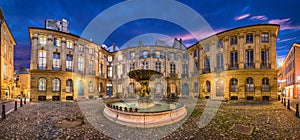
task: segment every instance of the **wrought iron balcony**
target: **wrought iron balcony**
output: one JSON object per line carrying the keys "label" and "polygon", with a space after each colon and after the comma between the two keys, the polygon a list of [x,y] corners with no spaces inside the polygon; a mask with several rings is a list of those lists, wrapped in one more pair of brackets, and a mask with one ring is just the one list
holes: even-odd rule
{"label": "wrought iron balcony", "polygon": [[38,66],[38,69],[41,70],[46,70],[46,66]]}
{"label": "wrought iron balcony", "polygon": [[71,68],[66,68],[66,71],[69,72],[73,72],[73,69]]}
{"label": "wrought iron balcony", "polygon": [[245,69],[251,69],[255,68],[255,63],[245,63]]}
{"label": "wrought iron balcony", "polygon": [[261,69],[270,69],[271,68],[271,64],[269,63],[261,63]]}
{"label": "wrought iron balcony", "polygon": [[210,68],[205,68],[202,70],[202,74],[206,74],[211,72]]}
{"label": "wrought iron balcony", "polygon": [[170,73],[170,78],[177,78],[179,76],[175,73]]}
{"label": "wrought iron balcony", "polygon": [[230,70],[235,70],[239,69],[238,64],[239,63],[231,63],[230,66]]}
{"label": "wrought iron balcony", "polygon": [[52,70],[60,71],[61,69],[61,67],[59,66],[54,66],[53,65]]}

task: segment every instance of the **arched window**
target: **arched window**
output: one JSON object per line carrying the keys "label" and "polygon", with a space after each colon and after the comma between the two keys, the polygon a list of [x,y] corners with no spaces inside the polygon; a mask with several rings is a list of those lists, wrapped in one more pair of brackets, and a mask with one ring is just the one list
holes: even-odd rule
{"label": "arched window", "polygon": [[38,91],[46,91],[46,79],[44,78],[39,78],[38,83]]}
{"label": "arched window", "polygon": [[269,92],[270,90],[269,79],[267,78],[263,78],[262,81],[262,91],[265,92]]}
{"label": "arched window", "polygon": [[211,90],[211,85],[209,81],[206,81],[206,92],[210,92]]}
{"label": "arched window", "polygon": [[129,90],[128,88],[129,93],[134,93],[134,83],[130,83],[129,86]]}
{"label": "arched window", "polygon": [[162,84],[161,83],[157,83],[155,87],[155,92],[158,93],[162,93],[163,92],[162,89]]}
{"label": "arched window", "polygon": [[52,80],[52,91],[58,92],[59,90],[60,92],[60,80],[57,78],[56,78]]}
{"label": "arched window", "polygon": [[70,79],[69,78],[66,82],[66,92],[73,92],[73,81]]}
{"label": "arched window", "polygon": [[90,81],[88,86],[89,92],[94,92],[93,85],[92,81]]}
{"label": "arched window", "polygon": [[238,80],[234,78],[233,77],[230,81],[230,92],[237,92],[238,90]]}
{"label": "arched window", "polygon": [[102,86],[104,85],[100,82],[99,85],[99,92],[102,92],[103,88]]}
{"label": "arched window", "polygon": [[253,78],[249,77],[248,77],[245,82],[247,83],[245,83],[246,85],[245,84],[246,88],[245,86],[246,90],[244,91],[249,92],[254,92],[254,82]]}

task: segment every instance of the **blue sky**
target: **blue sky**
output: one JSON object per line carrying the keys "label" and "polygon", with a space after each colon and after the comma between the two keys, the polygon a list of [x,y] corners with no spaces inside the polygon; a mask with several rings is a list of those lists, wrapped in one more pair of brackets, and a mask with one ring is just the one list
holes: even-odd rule
{"label": "blue sky", "polygon": [[[242,26],[265,23],[280,24],[281,26],[277,42],[277,56],[278,62],[283,59],[291,46],[295,42],[300,42],[300,15],[297,11],[299,10],[300,1],[292,0],[279,1],[273,0],[266,0],[262,1],[258,0],[234,0],[230,1],[218,0],[181,0],[178,2],[182,3],[196,11],[204,18],[216,33],[225,30]],[[15,65],[16,69],[21,66],[29,68],[30,58],[30,40],[28,34],[28,27],[44,27],[44,20],[48,18],[57,19],[66,18],[70,23],[69,28],[72,33],[80,36],[88,24],[98,15],[103,11],[121,2],[117,0],[90,0],[86,1],[80,0],[24,0],[1,0],[0,5],[5,15],[5,19],[9,26],[17,42],[15,49]],[[106,39],[104,43],[109,46],[114,43],[121,46],[129,40],[137,36],[149,33],[155,33],[164,34],[172,37],[183,38],[184,42],[187,46],[197,41],[189,35],[186,30],[179,26],[170,22],[162,20],[148,18],[132,21],[127,23],[118,28]],[[126,13],[126,9],[120,12]],[[185,22],[193,22],[192,17],[191,20]]]}

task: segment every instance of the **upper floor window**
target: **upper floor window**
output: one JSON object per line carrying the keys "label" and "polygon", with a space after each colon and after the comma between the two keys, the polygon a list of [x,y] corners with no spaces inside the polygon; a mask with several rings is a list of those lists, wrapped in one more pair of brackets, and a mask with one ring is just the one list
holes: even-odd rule
{"label": "upper floor window", "polygon": [[237,37],[238,36],[232,36],[230,39],[230,45],[237,45],[238,40]]}
{"label": "upper floor window", "polygon": [[184,53],[183,56],[183,60],[188,60],[188,53]]}
{"label": "upper floor window", "polygon": [[71,41],[67,41],[66,44],[67,48],[69,49],[73,49],[73,42]]}
{"label": "upper floor window", "polygon": [[253,34],[247,34],[246,37],[246,43],[253,43]]}
{"label": "upper floor window", "polygon": [[38,83],[38,91],[46,91],[46,79],[44,78],[39,78]]}
{"label": "upper floor window", "polygon": [[89,92],[94,92],[93,83],[94,82],[90,81],[88,86]]}
{"label": "upper floor window", "polygon": [[54,46],[61,46],[61,40],[59,38],[55,38],[53,44],[54,42]]}
{"label": "upper floor window", "polygon": [[144,58],[148,58],[149,52],[148,54],[149,51],[148,50],[144,50],[142,53],[142,57]]}
{"label": "upper floor window", "polygon": [[208,57],[206,57],[205,62],[204,69],[204,73],[210,73],[210,58]]}
{"label": "upper floor window", "polygon": [[95,74],[94,69],[94,62],[95,61],[91,60],[89,62],[89,74],[94,75]]}
{"label": "upper floor window", "polygon": [[253,50],[246,50],[246,61],[245,68],[254,68],[254,59]]}
{"label": "upper floor window", "polygon": [[217,54],[217,68],[218,70],[222,70],[223,68],[223,54]]}
{"label": "upper floor window", "polygon": [[111,78],[112,76],[112,66],[108,66],[108,67],[107,71],[108,70],[107,74],[109,75],[107,76]]}
{"label": "upper floor window", "polygon": [[46,50],[39,50],[38,53],[38,69],[43,70],[47,69],[46,68]]}
{"label": "upper floor window", "polygon": [[39,39],[39,44],[44,45],[46,45],[47,40],[46,36],[40,36]]}
{"label": "upper floor window", "polygon": [[80,44],[78,46],[79,52],[84,52],[84,46]]}
{"label": "upper floor window", "polygon": [[270,68],[271,64],[269,62],[269,51],[267,50],[262,50],[261,53],[261,68]]}
{"label": "upper floor window", "polygon": [[233,51],[235,52],[231,52],[230,55],[230,69],[238,69],[238,55],[237,51]]}
{"label": "upper floor window", "polygon": [[93,55],[94,51],[92,48],[89,48],[89,54],[92,55]]}
{"label": "upper floor window", "polygon": [[108,56],[107,59],[108,62],[112,62],[113,57],[112,56]]}
{"label": "upper floor window", "polygon": [[148,69],[149,67],[148,62],[147,61],[143,61],[142,64],[142,69]]}
{"label": "upper floor window", "polygon": [[130,71],[134,70],[135,68],[135,62],[131,62],[130,65]]}
{"label": "upper floor window", "polygon": [[261,38],[262,42],[269,42],[269,34],[267,33],[262,33],[262,34]]}
{"label": "upper floor window", "polygon": [[3,74],[5,81],[7,78],[7,66],[4,62],[4,66],[3,70],[4,68],[3,72],[4,70]]}
{"label": "upper floor window", "polygon": [[123,66],[124,65],[121,64],[117,65],[117,74],[118,78],[122,78],[123,70]]}
{"label": "upper floor window", "polygon": [[207,44],[205,47],[205,52],[209,52],[210,50],[210,44]]}
{"label": "upper floor window", "polygon": [[161,72],[161,62],[157,61],[156,63],[155,61],[155,67],[156,71]]}
{"label": "upper floor window", "polygon": [[78,60],[78,69],[79,73],[83,73],[84,67],[84,58],[83,57],[79,57]]}
{"label": "upper floor window", "polygon": [[173,63],[171,63],[170,66],[170,72],[171,74],[175,74],[176,72],[176,65]]}
{"label": "upper floor window", "polygon": [[223,48],[223,40],[218,40],[218,43],[217,48]]}
{"label": "upper floor window", "polygon": [[183,70],[182,74],[188,74],[188,64],[183,64]]}
{"label": "upper floor window", "polygon": [[73,71],[73,64],[72,66],[73,56],[71,55],[67,55],[66,60],[66,71]]}
{"label": "upper floor window", "polygon": [[198,50],[195,50],[193,54],[195,54],[192,56],[197,57],[198,57]]}
{"label": "upper floor window", "polygon": [[157,50],[155,52],[155,58],[160,58],[161,56],[161,51]]}
{"label": "upper floor window", "polygon": [[103,64],[101,62],[99,65],[99,72],[101,78],[103,74]]}
{"label": "upper floor window", "polygon": [[7,55],[7,45],[5,43],[4,48],[4,57],[8,56]]}
{"label": "upper floor window", "polygon": [[56,91],[54,92],[60,91],[60,80],[57,78],[56,78],[52,80],[52,91]]}
{"label": "upper floor window", "polygon": [[60,70],[60,53],[55,52],[54,54],[53,52],[53,70]]}
{"label": "upper floor window", "polygon": [[118,61],[122,61],[123,59],[123,58],[122,54],[118,54],[120,55],[117,55]]}

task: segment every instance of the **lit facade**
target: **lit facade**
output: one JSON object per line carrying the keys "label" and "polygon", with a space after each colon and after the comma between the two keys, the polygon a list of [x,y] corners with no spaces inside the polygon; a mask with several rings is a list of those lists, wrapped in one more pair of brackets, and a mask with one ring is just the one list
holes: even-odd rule
{"label": "lit facade", "polygon": [[0,8],[0,42],[1,50],[0,55],[1,53],[0,66],[0,84],[1,82],[0,89],[1,87],[0,95],[0,99],[4,99],[11,98],[12,96],[13,87],[14,81],[14,47],[16,44],[16,43],[6,22],[4,19],[4,16]]}
{"label": "lit facade", "polygon": [[300,78],[300,53],[300,44],[298,43],[294,43],[286,56],[286,57],[283,62],[279,69],[278,76],[278,86],[279,92],[286,97],[297,98],[299,98],[300,90],[300,84],[299,86]]}
{"label": "lit facade", "polygon": [[94,99],[106,95],[107,89],[107,83],[110,87],[108,80],[109,76],[107,70],[112,57],[112,54],[107,51],[96,44],[88,40],[80,38],[81,37],[68,33],[49,29],[41,28],[29,28],[29,33],[32,47],[30,67],[31,85],[31,93],[30,97],[33,101],[44,100],[67,100],[90,99]]}
{"label": "lit facade", "polygon": [[27,69],[21,67],[20,69],[15,72],[14,83],[13,95],[12,98],[23,97],[27,98],[27,100],[30,96],[30,75]]}
{"label": "lit facade", "polygon": [[197,66],[199,70],[199,92],[200,98],[208,98],[223,97],[226,99],[232,99],[265,100],[273,99],[277,98],[277,81],[276,58],[276,42],[279,29],[279,25],[264,24],[260,25],[257,25],[241,27],[225,31],[204,39],[191,46],[188,50],[192,54]]}

